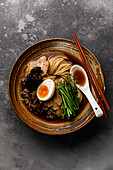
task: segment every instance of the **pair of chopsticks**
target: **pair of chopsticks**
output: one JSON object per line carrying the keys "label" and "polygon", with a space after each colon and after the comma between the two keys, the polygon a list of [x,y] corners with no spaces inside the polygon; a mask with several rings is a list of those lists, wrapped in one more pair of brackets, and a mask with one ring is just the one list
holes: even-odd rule
{"label": "pair of chopsticks", "polygon": [[[102,103],[101,98],[102,97],[103,100],[105,104],[107,109],[110,110],[110,107],[102,91],[98,82],[92,69],[85,55],[79,42],[72,28],[71,28],[73,35],[74,40],[77,47],[82,60],[86,71],[91,82],[97,96],[99,104],[100,104],[101,109],[102,109],[105,116],[107,118],[108,116],[106,112]],[[99,92],[101,95],[101,97],[100,98]]]}

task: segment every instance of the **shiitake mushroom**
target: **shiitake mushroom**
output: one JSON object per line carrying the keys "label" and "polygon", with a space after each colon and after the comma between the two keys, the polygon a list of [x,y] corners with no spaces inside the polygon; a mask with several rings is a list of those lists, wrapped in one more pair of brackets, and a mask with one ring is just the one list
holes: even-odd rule
{"label": "shiitake mushroom", "polygon": [[32,91],[36,90],[39,84],[41,83],[42,79],[41,73],[42,71],[40,67],[35,67],[29,72],[31,73],[28,73],[24,79],[22,81],[22,89],[23,89],[27,88],[28,90]]}
{"label": "shiitake mushroom", "polygon": [[34,67],[31,71],[31,73],[37,73],[41,74],[42,72],[41,67]]}

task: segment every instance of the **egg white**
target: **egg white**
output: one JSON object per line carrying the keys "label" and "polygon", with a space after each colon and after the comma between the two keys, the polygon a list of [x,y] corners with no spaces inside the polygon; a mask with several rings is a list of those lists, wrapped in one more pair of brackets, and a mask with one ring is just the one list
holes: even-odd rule
{"label": "egg white", "polygon": [[[37,95],[38,99],[42,101],[46,101],[50,99],[53,95],[55,91],[55,84],[53,80],[51,79],[47,79],[41,83],[38,87],[37,91]],[[49,91],[48,95],[46,97],[42,98],[39,97],[38,92],[39,87],[41,86],[44,85],[48,87]]]}

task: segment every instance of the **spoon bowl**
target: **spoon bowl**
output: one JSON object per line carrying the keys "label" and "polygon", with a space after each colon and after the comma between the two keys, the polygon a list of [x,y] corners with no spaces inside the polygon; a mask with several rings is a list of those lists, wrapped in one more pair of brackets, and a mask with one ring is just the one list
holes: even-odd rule
{"label": "spoon bowl", "polygon": [[90,89],[88,77],[86,71],[83,69],[84,68],[78,65],[73,65],[70,70],[70,74],[71,74],[73,80],[74,74],[75,72],[79,70],[79,71],[83,72],[82,73],[85,77],[85,82],[83,84],[79,84],[79,74],[77,78],[76,76],[77,81],[76,82],[77,87],[83,92],[89,101],[93,109],[96,116],[97,117],[101,117],[103,115],[103,111],[102,110],[96,101],[92,94]]}

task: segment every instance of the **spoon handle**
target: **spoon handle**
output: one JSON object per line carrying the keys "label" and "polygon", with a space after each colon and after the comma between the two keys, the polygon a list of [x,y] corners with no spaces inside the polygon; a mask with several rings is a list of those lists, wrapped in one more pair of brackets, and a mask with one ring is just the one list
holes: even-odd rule
{"label": "spoon handle", "polygon": [[86,96],[90,103],[93,109],[96,116],[97,117],[101,117],[103,115],[103,111],[102,110],[94,98],[89,88],[86,93]]}

